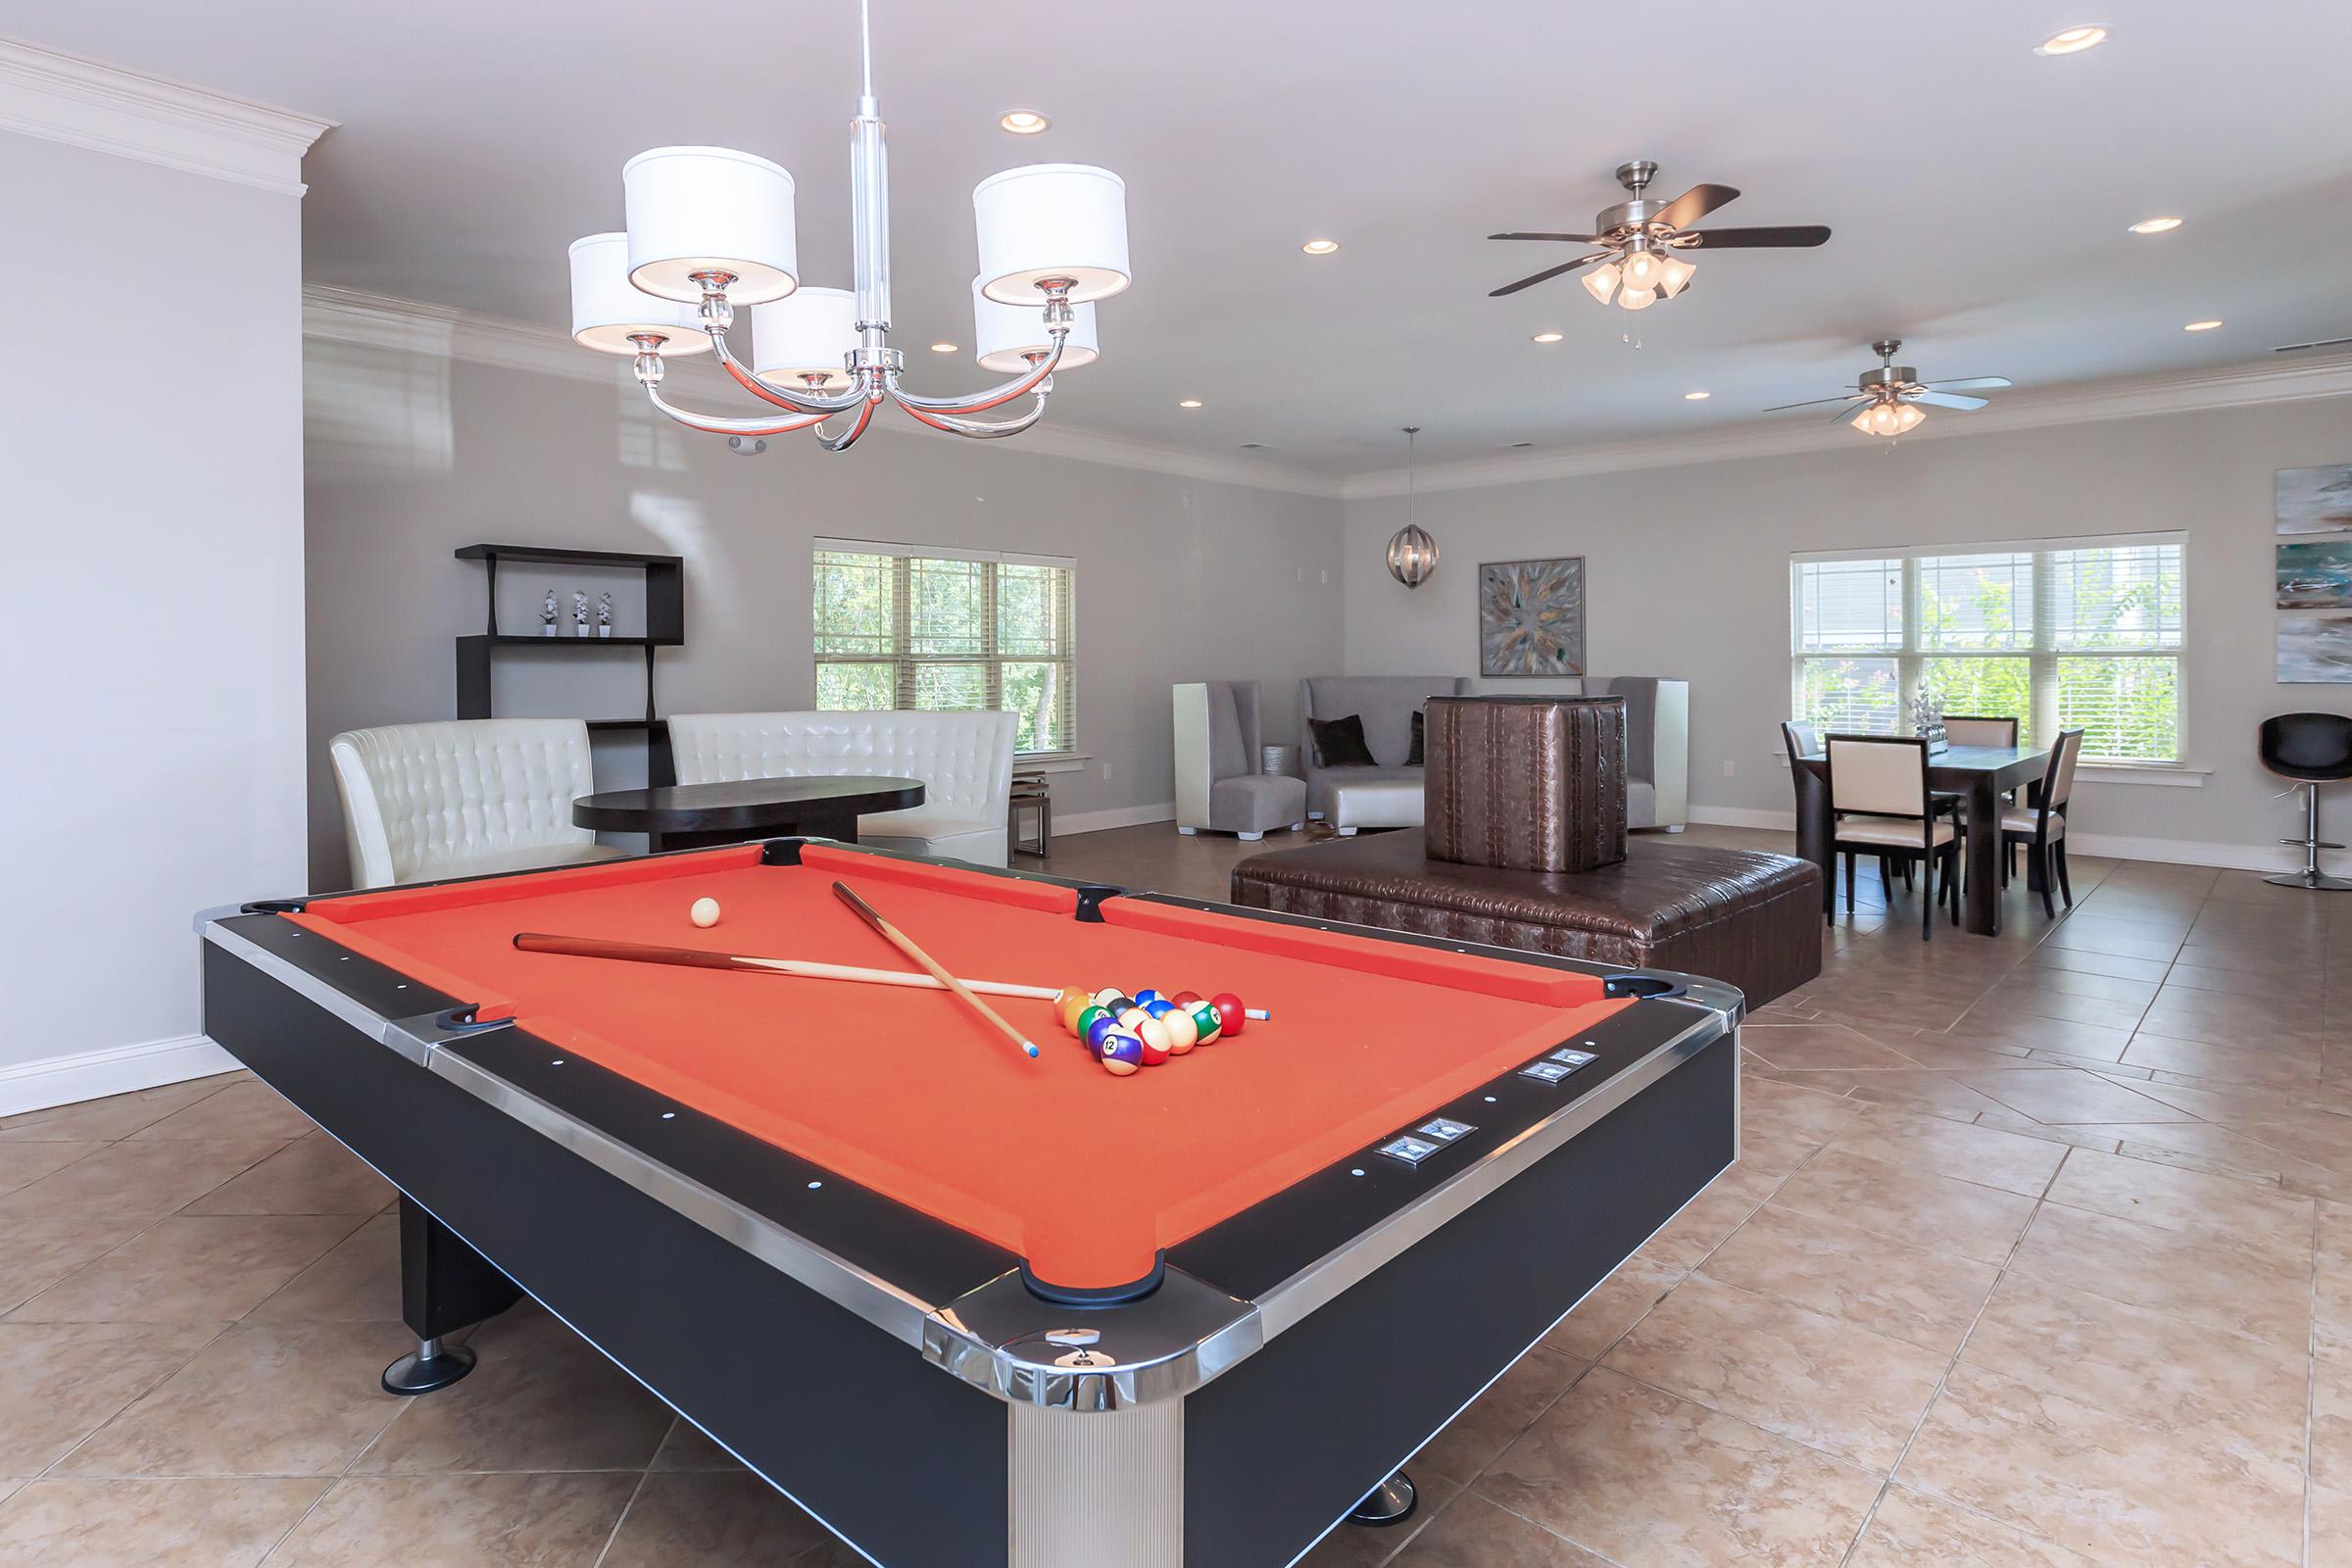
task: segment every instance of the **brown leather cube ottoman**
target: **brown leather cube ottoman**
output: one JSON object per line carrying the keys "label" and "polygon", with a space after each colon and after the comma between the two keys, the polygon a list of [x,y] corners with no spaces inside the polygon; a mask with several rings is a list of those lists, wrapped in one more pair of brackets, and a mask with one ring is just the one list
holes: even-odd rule
{"label": "brown leather cube ottoman", "polygon": [[1422,833],[1404,830],[1263,854],[1240,862],[1231,875],[1232,902],[1243,906],[1616,964],[1683,971],[1739,987],[1751,1009],[1797,988],[1820,974],[1823,936],[1820,871],[1809,861],[1777,855],[1634,838],[1625,861],[1578,873],[1503,870],[1427,858]]}

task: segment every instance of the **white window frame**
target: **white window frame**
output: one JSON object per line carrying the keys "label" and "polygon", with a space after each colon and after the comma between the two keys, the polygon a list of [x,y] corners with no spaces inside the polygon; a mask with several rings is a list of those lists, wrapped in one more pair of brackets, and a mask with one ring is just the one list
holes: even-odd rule
{"label": "white window frame", "polygon": [[[823,664],[864,663],[892,666],[894,710],[922,711],[915,700],[915,665],[925,663],[969,663],[981,666],[984,681],[983,710],[998,710],[1002,706],[1004,664],[1058,664],[1069,723],[1064,746],[1052,751],[1015,753],[1024,765],[1076,761],[1087,755],[1078,749],[1077,653],[1076,638],[1077,561],[1073,557],[915,545],[894,542],[819,537],[811,540],[812,595],[817,558],[827,552],[891,558],[898,563],[893,590],[892,650],[876,655],[831,653],[812,647],[812,675]],[[1056,568],[1068,573],[1068,633],[1058,654],[1006,654],[997,651],[997,577],[994,569],[983,574],[980,618],[984,652],[973,656],[915,656],[908,651],[908,579],[915,561],[978,563],[989,565],[1021,565]]]}
{"label": "white window frame", "polygon": [[[2175,710],[2176,756],[2168,760],[2101,758],[2085,751],[2082,761],[2104,769],[2189,772],[2190,734],[2186,667],[2190,601],[2185,531],[2161,531],[2016,541],[1980,542],[1794,553],[1789,557],[1790,713],[1804,719],[1805,665],[1811,661],[1843,660],[1893,661],[1898,674],[1897,730],[1906,727],[1909,705],[1920,689],[1923,667],[1931,661],[1982,658],[2028,661],[2032,697],[2031,734],[2044,743],[2058,731],[2059,662],[2064,658],[2171,658],[2180,671]],[[2177,642],[2140,648],[2108,650],[2069,649],[2058,645],[2052,623],[2054,556],[2062,552],[2121,548],[2138,545],[2169,545],[2181,551],[2181,616]],[[1958,649],[1922,646],[1918,564],[1921,560],[2008,553],[2034,556],[2034,633],[2030,646],[2004,649]],[[1901,638],[1898,648],[1805,651],[1802,646],[1802,568],[1808,564],[1842,561],[1899,561],[1901,568]]]}

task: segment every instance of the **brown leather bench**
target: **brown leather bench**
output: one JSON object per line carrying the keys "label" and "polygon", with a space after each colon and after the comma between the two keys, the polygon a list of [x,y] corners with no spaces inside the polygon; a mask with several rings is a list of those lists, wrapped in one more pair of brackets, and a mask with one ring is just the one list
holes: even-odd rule
{"label": "brown leather bench", "polygon": [[1422,831],[1406,829],[1263,854],[1241,862],[1232,872],[1232,900],[1244,906],[1623,965],[1679,970],[1722,981],[1740,989],[1754,1008],[1819,976],[1823,937],[1820,873],[1812,862],[1770,854],[1691,845],[1647,836],[1631,839],[1625,860],[1582,871],[1556,872],[1494,868],[1428,858]]}

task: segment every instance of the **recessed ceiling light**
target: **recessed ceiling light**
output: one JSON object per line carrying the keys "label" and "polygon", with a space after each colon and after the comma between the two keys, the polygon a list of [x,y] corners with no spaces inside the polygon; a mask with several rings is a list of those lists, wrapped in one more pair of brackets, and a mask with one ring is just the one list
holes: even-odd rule
{"label": "recessed ceiling light", "polygon": [[2107,41],[2111,33],[2105,25],[2083,24],[2065,29],[2047,38],[2035,48],[2035,54],[2045,56],[2062,56],[2085,51]]}
{"label": "recessed ceiling light", "polygon": [[2130,225],[2130,232],[2144,235],[2168,232],[2182,226],[2184,220],[2179,217],[2163,216],[2142,220]]}
{"label": "recessed ceiling light", "polygon": [[1712,395],[1704,389],[1688,392],[1683,395],[1685,401],[1705,401]]}
{"label": "recessed ceiling light", "polygon": [[1543,331],[1533,335],[1531,341],[1540,344],[1550,344],[1562,341],[1564,335],[1558,331]]}
{"label": "recessed ceiling light", "polygon": [[931,352],[943,354],[956,353],[959,347],[956,343],[943,341],[933,343],[929,345]]}
{"label": "recessed ceiling light", "polygon": [[1000,116],[1000,126],[1007,132],[1018,135],[1034,135],[1049,129],[1051,122],[1045,115],[1034,111],[1014,110]]}
{"label": "recessed ceiling light", "polygon": [[1338,252],[1341,247],[1338,241],[1326,238],[1314,238],[1301,244],[1301,250],[1306,254],[1314,256],[1325,256]]}
{"label": "recessed ceiling light", "polygon": [[1180,401],[1178,406],[1182,409],[1192,410],[1202,408],[1201,400],[1188,398]]}
{"label": "recessed ceiling light", "polygon": [[2207,331],[2221,327],[2224,323],[2220,318],[2194,321],[2185,324],[2184,330],[2192,332]]}

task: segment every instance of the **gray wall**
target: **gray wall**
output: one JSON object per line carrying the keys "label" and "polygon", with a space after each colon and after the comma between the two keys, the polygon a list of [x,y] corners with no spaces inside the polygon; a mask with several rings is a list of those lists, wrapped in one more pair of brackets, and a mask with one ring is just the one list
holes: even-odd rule
{"label": "gray wall", "polygon": [[[1476,669],[1475,584],[1480,561],[1581,554],[1588,559],[1588,665],[1595,674],[1666,674],[1691,680],[1691,799],[1694,811],[1788,813],[1791,804],[1776,727],[1789,704],[1788,568],[1791,552],[2179,529],[2187,531],[2186,762],[2211,773],[2200,788],[2085,784],[2075,820],[2092,834],[2178,858],[2284,863],[2267,841],[2300,829],[2300,818],[2254,760],[2251,731],[2263,715],[2297,709],[2352,711],[2352,686],[2280,686],[2274,681],[2273,476],[2277,468],[2352,462],[2352,400],[2336,399],[1909,442],[1891,449],[1857,437],[1847,449],[1422,494],[1417,515],[1440,541],[1444,563],[1435,579],[1409,594],[1380,568],[1386,538],[1404,521],[1401,498],[1360,499],[1347,504],[1347,664],[1355,673]],[[2338,791],[2338,825],[2352,812],[2352,791]]]}
{"label": "gray wall", "polygon": [[[11,132],[0,132],[0,185],[9,205],[0,279],[24,359],[0,384],[0,449],[7,454],[5,617],[14,656],[0,708],[10,760],[0,777],[7,899],[0,902],[0,1114],[222,1069],[228,1058],[199,1038],[198,954],[189,919],[198,908],[270,896],[300,880],[303,863],[301,524],[299,198]],[[103,306],[72,307],[73,280],[92,270],[112,275]]]}
{"label": "gray wall", "polygon": [[[688,646],[661,655],[657,693],[663,711],[789,709],[812,704],[811,538],[829,536],[1069,555],[1078,560],[1078,746],[1095,760],[1054,779],[1057,819],[1171,802],[1170,683],[1251,676],[1264,682],[1270,738],[1296,734],[1298,678],[1337,668],[1342,653],[1340,503],[1052,457],[1004,444],[874,433],[849,454],[824,455],[806,436],[777,439],[756,460],[650,415],[619,366],[611,384],[315,338],[307,344],[311,864],[315,886],[342,885],[346,856],[323,743],[342,728],[454,715],[453,634],[481,630],[482,568],[450,556],[470,541],[550,542],[685,556]],[[523,653],[503,668],[499,710],[626,716],[641,700],[637,668],[622,651],[567,659]],[[587,571],[517,571],[514,594],[502,594],[502,625],[524,631],[543,587],[600,589]],[[600,786],[639,782],[634,747],[599,744]],[[718,397],[673,388],[681,402],[719,408]],[[1085,378],[1072,375],[1062,397],[1082,406]]]}

